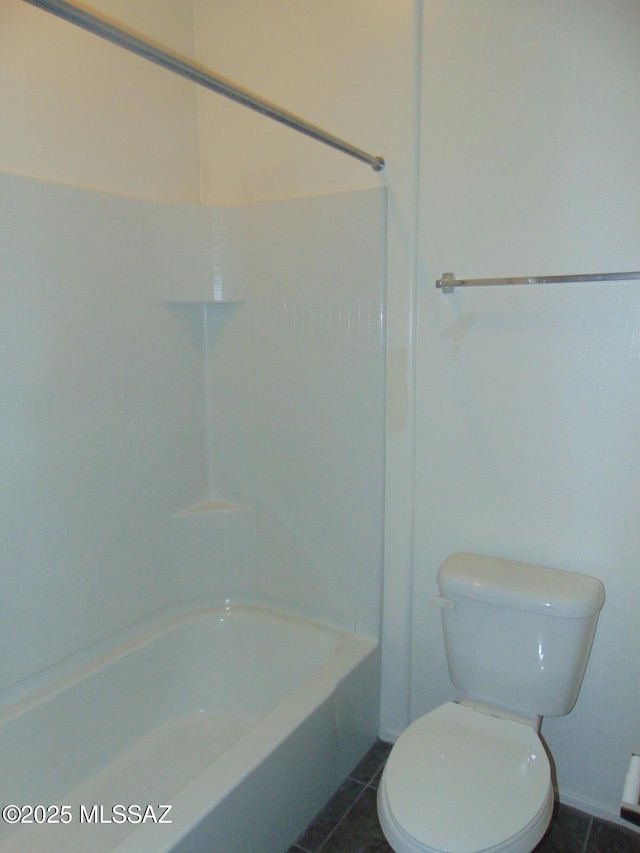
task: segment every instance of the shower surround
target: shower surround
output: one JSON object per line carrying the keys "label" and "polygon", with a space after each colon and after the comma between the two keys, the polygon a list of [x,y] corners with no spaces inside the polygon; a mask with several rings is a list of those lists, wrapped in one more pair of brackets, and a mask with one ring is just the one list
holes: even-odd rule
{"label": "shower surround", "polygon": [[382,554],[384,353],[383,326],[385,196],[380,189],[228,209],[156,204],[4,174],[0,176],[2,322],[0,403],[3,421],[1,502],[3,530],[0,546],[4,591],[0,605],[1,687],[5,689],[175,601],[205,596],[253,595],[378,636]]}

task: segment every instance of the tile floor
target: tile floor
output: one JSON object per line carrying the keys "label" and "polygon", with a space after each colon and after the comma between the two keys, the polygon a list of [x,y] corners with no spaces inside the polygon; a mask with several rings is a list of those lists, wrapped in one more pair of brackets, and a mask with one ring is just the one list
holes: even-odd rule
{"label": "tile floor", "polygon": [[[390,750],[390,744],[378,741],[347,778],[332,798],[300,836],[287,853],[393,853],[378,824],[376,809],[376,791],[382,768]],[[572,808],[557,805],[549,830],[534,853],[640,853],[640,832],[598,819]]]}

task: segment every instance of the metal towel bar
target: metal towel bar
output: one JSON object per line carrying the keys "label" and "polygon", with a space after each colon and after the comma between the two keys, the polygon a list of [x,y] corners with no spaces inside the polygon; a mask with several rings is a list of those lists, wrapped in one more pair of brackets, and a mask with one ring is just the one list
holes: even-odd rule
{"label": "metal towel bar", "polygon": [[436,280],[436,287],[440,289],[445,293],[452,293],[458,287],[492,286],[499,285],[520,285],[543,284],[596,282],[629,280],[640,279],[640,271],[633,271],[629,272],[621,272],[586,274],[521,277],[487,278],[468,279],[458,278],[452,273],[444,273],[440,279]]}

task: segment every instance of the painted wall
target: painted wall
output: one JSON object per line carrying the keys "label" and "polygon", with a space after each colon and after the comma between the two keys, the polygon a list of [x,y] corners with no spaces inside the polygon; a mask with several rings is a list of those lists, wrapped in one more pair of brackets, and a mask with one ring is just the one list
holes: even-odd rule
{"label": "painted wall", "polygon": [[[400,131],[395,121],[381,122],[380,107],[391,99],[404,69],[391,73],[386,57],[390,49],[399,51],[405,46],[408,3],[402,2],[393,14],[388,0],[357,0],[348,4],[333,0],[320,4],[281,0],[275,4],[194,1],[196,52],[199,61],[256,94],[353,143],[378,155]],[[201,89],[198,93],[203,202],[234,204],[379,186],[386,182],[368,167],[241,106]],[[376,61],[377,47],[384,53],[385,61]]]}
{"label": "painted wall", "polygon": [[492,0],[474,4],[447,1],[425,3],[422,102],[419,312],[417,372],[416,512],[413,636],[412,715],[419,715],[452,695],[444,663],[438,612],[429,603],[439,562],[453,550],[477,551],[593,574],[604,580],[607,596],[587,673],[575,710],[568,717],[544,720],[542,730],[553,753],[562,797],[589,810],[617,811],[630,751],[640,744],[640,696],[633,673],[640,650],[638,536],[640,501],[640,366],[639,356],[640,288],[633,283],[460,290],[451,296],[438,293],[433,283],[445,270],[470,277],[634,270],[640,269],[640,158],[635,141],[640,131],[640,6],[629,0],[607,3],[512,2]]}
{"label": "painted wall", "polygon": [[[197,202],[199,198],[196,97],[194,85],[20,0],[3,0],[0,9],[0,62],[1,168],[9,172],[149,199]],[[193,51],[193,17],[191,3],[168,0],[95,0],[90,7],[189,56]]]}

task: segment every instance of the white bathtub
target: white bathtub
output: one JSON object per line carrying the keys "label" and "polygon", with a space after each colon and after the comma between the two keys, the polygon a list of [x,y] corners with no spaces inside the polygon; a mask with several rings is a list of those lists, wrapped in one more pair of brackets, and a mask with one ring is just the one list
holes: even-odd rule
{"label": "white bathtub", "polygon": [[98,648],[92,659],[57,667],[55,680],[32,682],[30,695],[7,694],[0,715],[0,806],[11,806],[0,823],[0,852],[59,853],[114,851],[118,853],[157,853],[163,851],[226,853],[283,853],[377,737],[379,649],[374,641],[261,606],[223,605],[167,614]]}

